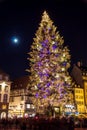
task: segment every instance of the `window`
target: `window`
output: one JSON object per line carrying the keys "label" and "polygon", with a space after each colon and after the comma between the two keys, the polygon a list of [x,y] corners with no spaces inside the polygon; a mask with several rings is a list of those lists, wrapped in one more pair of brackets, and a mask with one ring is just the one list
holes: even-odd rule
{"label": "window", "polygon": [[24,96],[22,94],[21,99],[22,102],[24,100]]}
{"label": "window", "polygon": [[2,80],[2,75],[0,75],[0,80]]}
{"label": "window", "polygon": [[7,103],[8,95],[6,94],[4,94],[3,98],[3,102]]}
{"label": "window", "polygon": [[26,104],[26,108],[30,109],[28,108],[30,108],[30,104]]}
{"label": "window", "polygon": [[29,103],[30,97],[29,96],[26,96],[26,99]]}
{"label": "window", "polygon": [[33,104],[32,103],[31,107],[33,110],[35,108]]}
{"label": "window", "polygon": [[23,104],[20,104],[20,108],[23,108]]}
{"label": "window", "polygon": [[14,102],[14,97],[10,97],[10,102]]}
{"label": "window", "polygon": [[78,98],[78,95],[76,95],[75,98]]}
{"label": "window", "polygon": [[9,79],[8,75],[7,77],[6,75],[5,80],[8,81]]}
{"label": "window", "polygon": [[4,91],[7,92],[8,92],[8,86],[5,86],[5,87]]}

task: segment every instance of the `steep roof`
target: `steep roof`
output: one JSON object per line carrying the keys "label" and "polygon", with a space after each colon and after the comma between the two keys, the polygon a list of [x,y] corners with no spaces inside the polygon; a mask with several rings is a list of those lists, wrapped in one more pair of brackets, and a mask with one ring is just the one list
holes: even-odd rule
{"label": "steep roof", "polygon": [[[9,80],[9,75],[6,73],[1,69],[0,70],[0,80],[4,80],[9,81],[10,79]],[[7,79],[7,77],[8,77],[8,78]]]}
{"label": "steep roof", "polygon": [[11,87],[11,89],[19,89],[26,88],[28,86],[29,82],[29,76],[24,76],[19,78],[18,78],[14,80],[13,81]]}
{"label": "steep roof", "polygon": [[83,83],[82,74],[81,68],[76,65],[74,65],[72,71],[71,70],[71,75],[73,79],[77,85],[80,85],[80,87],[83,87]]}

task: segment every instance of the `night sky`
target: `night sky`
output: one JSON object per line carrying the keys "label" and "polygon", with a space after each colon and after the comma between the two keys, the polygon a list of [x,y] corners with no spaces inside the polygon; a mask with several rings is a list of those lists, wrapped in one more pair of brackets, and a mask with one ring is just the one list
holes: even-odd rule
{"label": "night sky", "polygon": [[[54,24],[57,28],[57,31],[59,31],[60,35],[64,37],[64,45],[67,45],[70,51],[71,59],[71,66],[78,61],[82,61],[84,65],[86,65],[87,67],[87,0],[74,0],[70,0],[70,2],[66,1],[65,3],[63,0],[52,0],[54,1],[48,0],[44,0],[40,2],[36,0],[31,0],[33,1],[27,0],[0,0],[0,69],[9,74],[12,80],[18,77],[19,77],[29,74],[24,70],[28,69],[28,67],[29,61],[27,60],[30,47],[33,41],[33,39],[41,21],[41,16],[45,9],[54,23]],[[19,41],[18,42],[17,44],[13,42],[13,37],[17,37]]]}

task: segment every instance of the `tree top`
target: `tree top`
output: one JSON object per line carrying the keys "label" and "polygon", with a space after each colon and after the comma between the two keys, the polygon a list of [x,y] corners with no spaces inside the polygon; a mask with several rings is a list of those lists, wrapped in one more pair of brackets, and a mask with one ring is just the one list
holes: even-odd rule
{"label": "tree top", "polygon": [[50,19],[48,13],[45,11],[44,10],[42,17],[42,21],[48,21]]}

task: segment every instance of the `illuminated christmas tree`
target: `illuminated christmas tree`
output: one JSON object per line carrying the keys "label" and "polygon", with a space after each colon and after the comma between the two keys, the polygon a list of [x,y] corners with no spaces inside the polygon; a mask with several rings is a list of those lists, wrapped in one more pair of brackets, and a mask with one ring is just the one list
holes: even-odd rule
{"label": "illuminated christmas tree", "polygon": [[[68,68],[69,70],[70,64],[70,59],[71,57],[69,53],[69,50],[66,45],[65,48],[63,44],[64,42],[63,37],[60,36],[59,32],[55,31],[58,29],[53,25],[53,21],[49,18],[49,16],[46,11],[44,11],[41,22],[35,36],[37,36],[33,39],[34,41],[31,46],[30,53],[29,51],[29,56],[28,61],[29,59],[30,66],[28,70],[30,74],[29,80],[30,79],[29,91],[33,96],[33,100],[34,106],[35,104],[38,109],[39,112],[40,108],[41,108],[41,111],[43,107],[44,109],[48,107],[49,106],[55,107],[56,106],[64,108],[64,107],[68,102],[68,104],[72,104],[73,102],[71,99],[71,94],[70,90],[72,89],[71,82],[71,78],[69,75]],[[41,107],[42,106],[42,108]]]}

